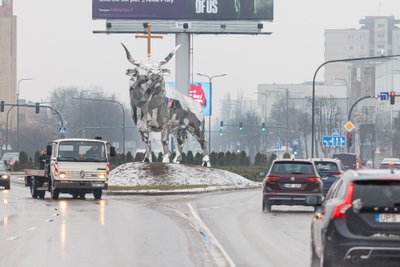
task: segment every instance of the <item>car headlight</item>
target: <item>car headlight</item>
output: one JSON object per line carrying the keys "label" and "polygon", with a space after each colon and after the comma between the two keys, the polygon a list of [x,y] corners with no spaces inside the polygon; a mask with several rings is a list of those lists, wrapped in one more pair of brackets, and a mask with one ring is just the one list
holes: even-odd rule
{"label": "car headlight", "polygon": [[10,176],[8,175],[2,175],[1,178],[4,179],[10,179]]}

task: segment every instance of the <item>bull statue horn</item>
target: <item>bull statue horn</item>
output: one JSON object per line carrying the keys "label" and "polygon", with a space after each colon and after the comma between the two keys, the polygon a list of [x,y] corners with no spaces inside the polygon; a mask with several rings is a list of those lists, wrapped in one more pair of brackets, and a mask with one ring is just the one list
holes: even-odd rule
{"label": "bull statue horn", "polygon": [[160,61],[160,65],[163,65],[169,62],[169,60],[173,57],[176,52],[180,47],[182,45],[179,45],[175,47],[175,49],[170,52],[165,59]]}
{"label": "bull statue horn", "polygon": [[139,66],[140,65],[140,61],[134,60],[130,53],[126,47],[122,42],[121,44],[123,47],[126,53],[126,56],[129,62],[136,66]]}

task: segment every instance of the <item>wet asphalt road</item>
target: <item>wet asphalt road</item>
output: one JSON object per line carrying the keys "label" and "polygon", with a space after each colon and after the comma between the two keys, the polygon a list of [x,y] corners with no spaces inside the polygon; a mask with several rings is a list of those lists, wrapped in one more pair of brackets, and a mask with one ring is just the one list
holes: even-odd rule
{"label": "wet asphalt road", "polygon": [[261,213],[261,189],[205,194],[165,196],[124,196],[104,195],[102,200],[94,200],[92,195],[88,194],[85,200],[73,199],[68,194],[61,194],[59,200],[51,200],[47,192],[45,200],[31,199],[28,188],[14,182],[10,190],[0,190],[0,267],[17,266],[309,266],[310,253],[309,249],[310,225],[312,212],[310,207],[278,207],[271,213]]}

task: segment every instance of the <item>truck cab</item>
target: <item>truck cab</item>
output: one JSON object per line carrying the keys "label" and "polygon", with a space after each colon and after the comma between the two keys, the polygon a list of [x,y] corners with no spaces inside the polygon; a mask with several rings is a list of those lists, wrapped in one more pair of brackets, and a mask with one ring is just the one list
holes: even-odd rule
{"label": "truck cab", "polygon": [[76,197],[84,198],[86,193],[93,193],[95,199],[100,199],[102,194],[102,190],[108,188],[108,180],[110,168],[109,161],[108,145],[105,141],[94,139],[61,139],[51,142],[52,149],[50,159],[50,165],[49,176],[51,177],[50,188],[51,197],[54,199],[58,198],[59,193],[69,193]]}

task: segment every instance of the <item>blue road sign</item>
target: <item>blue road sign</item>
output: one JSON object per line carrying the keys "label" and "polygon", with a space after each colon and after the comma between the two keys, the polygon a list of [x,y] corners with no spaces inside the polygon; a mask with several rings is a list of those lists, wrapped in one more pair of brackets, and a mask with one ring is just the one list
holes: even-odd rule
{"label": "blue road sign", "polygon": [[332,136],[340,136],[340,130],[338,129],[334,129],[336,128],[332,129]]}
{"label": "blue road sign", "polygon": [[333,147],[338,146],[346,146],[346,136],[323,136],[323,146]]}
{"label": "blue road sign", "polygon": [[59,134],[66,134],[67,132],[67,128],[65,127],[60,127],[59,130]]}
{"label": "blue road sign", "polygon": [[389,100],[389,92],[381,92],[380,95],[380,100],[386,101]]}
{"label": "blue road sign", "polygon": [[280,150],[281,148],[281,143],[275,143],[275,150]]}

